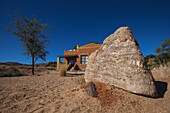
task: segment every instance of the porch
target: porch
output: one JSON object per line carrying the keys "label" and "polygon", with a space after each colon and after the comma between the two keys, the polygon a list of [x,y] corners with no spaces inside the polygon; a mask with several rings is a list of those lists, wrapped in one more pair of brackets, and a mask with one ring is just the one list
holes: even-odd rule
{"label": "porch", "polygon": [[59,70],[60,64],[60,59],[63,58],[64,58],[64,63],[68,64],[67,65],[67,70],[78,70],[79,68],[79,66],[77,64],[77,60],[78,56],[76,55],[61,55],[63,56],[58,56],[57,59],[57,70]]}

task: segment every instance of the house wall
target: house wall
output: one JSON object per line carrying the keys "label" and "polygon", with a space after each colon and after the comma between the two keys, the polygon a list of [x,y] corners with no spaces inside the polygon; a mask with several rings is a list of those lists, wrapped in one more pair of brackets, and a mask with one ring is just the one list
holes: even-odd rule
{"label": "house wall", "polygon": [[[64,55],[77,55],[78,56],[76,60],[77,64],[80,68],[86,67],[88,65],[86,64],[80,64],[81,62],[81,58],[80,60],[81,57],[79,56],[84,55],[88,55],[88,58],[91,54],[92,53],[94,52],[102,46],[99,44],[94,44],[90,43],[92,44],[88,44],[84,46],[80,47],[79,47],[75,50],[74,51],[72,50],[64,51]],[[66,64],[67,61],[64,57],[64,61]]]}

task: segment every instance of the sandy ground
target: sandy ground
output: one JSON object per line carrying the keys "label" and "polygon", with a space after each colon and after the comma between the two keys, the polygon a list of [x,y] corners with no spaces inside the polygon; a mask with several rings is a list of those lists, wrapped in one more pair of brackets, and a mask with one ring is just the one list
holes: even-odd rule
{"label": "sandy ground", "polygon": [[49,71],[48,73],[46,72],[40,74],[40,76],[33,76],[11,77],[0,77],[0,113],[42,113],[91,113],[89,112],[98,113],[105,113],[103,112],[112,113],[154,113],[170,113],[170,78],[163,79],[159,78],[155,80],[158,88],[159,94],[159,98],[151,98],[138,95],[132,94],[121,89],[95,82],[96,87],[99,94],[97,98],[95,98],[88,96],[85,90],[85,86],[83,77],[82,73],[71,73],[67,74],[67,77],[61,77],[57,76],[57,71]]}

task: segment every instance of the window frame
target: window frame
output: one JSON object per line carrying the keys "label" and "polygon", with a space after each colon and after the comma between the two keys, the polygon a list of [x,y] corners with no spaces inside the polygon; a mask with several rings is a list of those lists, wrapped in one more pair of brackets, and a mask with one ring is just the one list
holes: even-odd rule
{"label": "window frame", "polygon": [[87,64],[88,62],[88,55],[80,55],[80,64]]}

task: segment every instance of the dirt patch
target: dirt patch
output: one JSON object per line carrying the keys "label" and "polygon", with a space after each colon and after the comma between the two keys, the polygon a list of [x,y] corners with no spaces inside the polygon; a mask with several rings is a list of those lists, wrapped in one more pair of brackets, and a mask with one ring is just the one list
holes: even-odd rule
{"label": "dirt patch", "polygon": [[[114,88],[115,92],[117,88],[113,86],[111,86],[98,82],[93,81],[93,84],[95,84],[96,89],[98,93],[97,98],[98,100],[99,98],[102,108],[109,108],[112,102],[117,98],[118,98],[116,94],[112,92],[114,91],[112,91]],[[86,90],[87,83],[84,84],[79,88],[84,89],[85,92]],[[75,91],[79,91],[79,89],[74,89],[76,90],[72,90]]]}
{"label": "dirt patch", "polygon": [[30,112],[41,113],[84,113],[92,112],[99,113],[111,113],[115,112],[124,113],[130,113],[134,112],[141,113],[145,112],[146,113],[169,112],[170,110],[169,106],[170,100],[170,78],[162,79],[156,79],[158,87],[156,88],[160,89],[160,94],[162,94],[162,97],[156,98],[150,98],[130,93],[118,88],[97,82],[94,83],[98,92],[97,98],[94,98],[87,95],[84,82],[83,75],[78,73],[77,74],[72,73],[65,77],[61,77],[57,76],[57,72],[48,70],[48,75],[47,71],[41,72],[39,76],[33,76],[11,77],[4,77],[0,78],[0,112],[5,113],[17,113],[22,112],[26,113]]}
{"label": "dirt patch", "polygon": [[120,99],[121,97],[121,95],[117,93],[120,93],[117,91],[121,90],[117,88],[116,87],[107,85],[99,82],[92,82],[95,84],[98,94],[97,98],[101,101],[101,106],[104,108],[110,108],[111,103],[114,101],[116,101],[116,99]]}
{"label": "dirt patch", "polygon": [[[163,112],[164,111],[169,111],[170,109],[168,106],[169,105],[168,102],[169,102],[168,98],[170,98],[170,93],[168,89],[169,89],[168,83],[170,83],[170,78],[167,78],[167,79],[157,79],[156,83],[158,91],[159,91],[158,93],[160,94],[158,98],[153,98],[147,97],[140,95],[133,94],[116,87],[108,85],[98,82],[93,82],[95,85],[96,89],[98,93],[97,100],[99,100],[101,108],[101,112],[140,112],[149,112],[151,113],[155,111]],[[86,88],[87,82],[78,88],[71,91],[76,92],[80,93],[82,91],[86,93]],[[160,80],[162,81],[160,82],[159,80]]]}

